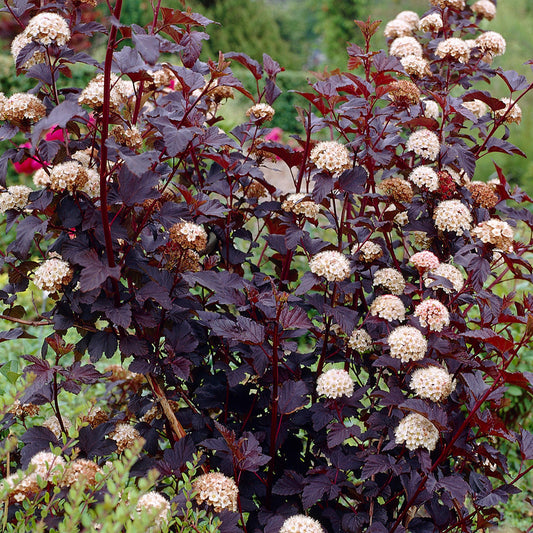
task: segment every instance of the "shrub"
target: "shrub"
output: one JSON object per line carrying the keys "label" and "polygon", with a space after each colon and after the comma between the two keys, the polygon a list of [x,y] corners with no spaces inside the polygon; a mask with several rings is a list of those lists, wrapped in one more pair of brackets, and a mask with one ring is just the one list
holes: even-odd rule
{"label": "shrub", "polygon": [[[7,187],[0,197],[8,230],[17,233],[2,257],[10,278],[0,295],[5,307],[2,317],[18,326],[2,334],[2,341],[22,337],[24,325],[52,329],[38,355],[21,355],[34,379],[3,418],[3,431],[20,435],[20,444],[10,449],[4,475],[18,468],[21,476],[4,483],[5,525],[58,530],[76,522],[81,504],[83,528],[92,528],[101,509],[109,528],[285,532],[297,528],[315,531],[472,531],[486,528],[500,517],[496,506],[517,491],[515,484],[533,468],[533,434],[504,423],[507,384],[533,393],[533,375],[510,370],[533,334],[530,322],[533,299],[517,283],[531,283],[532,218],[524,192],[510,188],[499,168],[497,183],[473,182],[477,161],[493,152],[521,155],[507,138],[520,119],[519,102],[532,86],[515,72],[491,68],[492,56],[505,50],[503,38],[479,30],[480,16],[461,0],[432,0],[433,29],[421,34],[412,13],[400,14],[411,35],[391,36],[391,54],[372,51],[370,42],[380,23],[357,21],[366,44],[348,46],[350,72],[327,74],[299,95],[309,101],[309,111],[298,110],[304,133],[296,148],[264,140],[279,92],[276,81],[282,67],[266,54],[261,63],[235,51],[204,63],[198,60],[209,20],[195,12],[156,6],[148,27],[120,25],[121,0],[117,1],[109,30],[97,23],[79,24],[78,3],[62,1],[37,9],[25,2],[7,6],[17,20],[30,19],[16,61],[18,72],[37,82],[31,94],[2,96],[0,139],[23,135],[31,147],[12,146],[0,158],[4,178],[7,162],[33,159],[41,165],[33,193]],[[224,102],[236,90],[251,100],[246,121],[228,134],[217,128]],[[106,34],[108,43],[104,63],[69,48],[68,34]],[[292,191],[277,191],[263,176],[261,162],[276,155],[286,166]],[[32,286],[48,291],[54,307],[40,314],[17,304],[17,296]],[[94,66],[94,78],[84,87],[59,87],[68,65],[79,62]],[[98,390],[93,408],[75,421],[64,404],[70,395],[90,394]],[[99,486],[69,493],[63,481],[82,469]],[[501,441],[512,443],[521,453],[519,472],[510,477]],[[509,94],[497,96],[471,86],[498,76],[505,81]],[[251,92],[231,72],[232,63],[248,68],[256,82]],[[153,511],[124,524],[133,506],[130,490]],[[114,480],[106,463],[124,460]],[[46,140],[46,134],[59,128],[64,137]],[[163,54],[176,54],[178,64],[165,63]],[[39,17],[48,10],[64,18]]]}

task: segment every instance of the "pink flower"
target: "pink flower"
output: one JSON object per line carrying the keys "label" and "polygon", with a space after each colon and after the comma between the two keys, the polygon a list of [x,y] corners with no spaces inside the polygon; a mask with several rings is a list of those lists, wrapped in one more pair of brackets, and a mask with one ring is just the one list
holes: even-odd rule
{"label": "pink flower", "polygon": [[281,138],[283,131],[280,127],[275,127],[264,137],[265,141],[269,141],[278,142],[282,139]]}

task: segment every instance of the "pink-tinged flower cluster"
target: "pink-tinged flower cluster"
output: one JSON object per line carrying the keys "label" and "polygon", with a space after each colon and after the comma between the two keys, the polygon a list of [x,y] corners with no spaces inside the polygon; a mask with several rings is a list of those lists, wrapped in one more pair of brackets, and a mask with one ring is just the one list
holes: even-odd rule
{"label": "pink-tinged flower cluster", "polygon": [[414,314],[419,320],[422,326],[426,326],[433,331],[440,331],[450,323],[449,312],[443,304],[437,300],[433,299],[428,299],[416,306]]}
{"label": "pink-tinged flower cluster", "polygon": [[411,377],[410,387],[418,397],[436,402],[444,401],[452,393],[455,388],[455,382],[452,377],[445,369],[434,366],[417,369]]}
{"label": "pink-tinged flower cluster", "polygon": [[429,251],[425,250],[424,251],[418,252],[414,254],[410,257],[410,262],[416,267],[419,272],[424,272],[430,270],[435,269],[440,265],[440,261],[436,255]]}

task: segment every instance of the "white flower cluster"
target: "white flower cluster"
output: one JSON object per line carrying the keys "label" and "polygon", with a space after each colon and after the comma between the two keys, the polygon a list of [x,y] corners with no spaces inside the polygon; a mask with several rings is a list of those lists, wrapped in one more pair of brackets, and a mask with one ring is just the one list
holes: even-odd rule
{"label": "white flower cluster", "polygon": [[452,393],[455,388],[455,382],[450,374],[444,369],[433,366],[417,369],[412,375],[410,384],[410,388],[414,391],[417,396],[423,399],[428,399],[435,402],[439,402],[445,400]]}
{"label": "white flower cluster", "polygon": [[[42,422],[42,426],[48,429],[59,439],[60,439],[63,431],[59,422],[58,418],[55,416],[50,416]],[[67,432],[68,432],[72,425],[72,423],[66,417],[62,417],[63,426]]]}
{"label": "white flower cluster", "polygon": [[400,37],[411,36],[413,32],[411,25],[407,22],[396,18],[396,19],[389,21],[386,25],[384,32],[385,37],[390,38],[396,38]]}
{"label": "white flower cluster", "polygon": [[436,427],[426,418],[416,413],[411,413],[402,419],[395,431],[395,439],[397,444],[401,444],[405,443],[406,447],[410,450],[415,450],[419,448],[425,448],[429,451],[434,451],[439,438],[439,433]]}
{"label": "white flower cluster", "polygon": [[462,63],[467,63],[469,59],[471,50],[469,44],[460,38],[452,37],[439,42],[435,54],[442,59],[454,59]]}
{"label": "white flower cluster", "polygon": [[[32,42],[25,31],[16,36],[13,40],[11,44],[11,54],[16,65],[17,58],[20,53],[26,46]],[[32,56],[25,61],[21,66],[22,70],[27,70],[33,66],[37,64],[43,63],[47,60],[44,52],[37,50],[33,52]]]}
{"label": "white flower cluster", "polygon": [[478,118],[480,118],[488,112],[488,108],[486,104],[482,101],[478,99],[474,99],[474,100],[462,103],[462,106],[469,110],[473,114]]}
{"label": "white flower cluster", "polygon": [[3,119],[16,125],[21,124],[25,122],[34,123],[38,121],[46,115],[46,108],[39,98],[31,94],[23,93],[16,93],[4,101],[0,107],[0,115]]}
{"label": "white flower cluster", "polygon": [[472,216],[468,207],[458,200],[446,200],[439,203],[434,212],[434,218],[435,226],[440,230],[454,232],[458,235],[463,235],[463,233],[471,228]]}
{"label": "white flower cluster", "polygon": [[294,515],[286,519],[283,523],[279,533],[325,533],[319,521],[301,514],[297,515]]}
{"label": "white flower cluster", "polygon": [[419,156],[433,161],[436,160],[440,151],[440,143],[437,135],[433,132],[427,129],[422,129],[414,132],[409,136],[406,146],[407,151],[412,151]]}
{"label": "white flower cluster", "polygon": [[27,206],[30,193],[33,192],[29,187],[21,185],[9,186],[5,192],[0,193],[0,213],[4,213],[10,209],[23,209]]}
{"label": "white flower cluster", "polygon": [[430,74],[429,63],[427,60],[420,56],[414,54],[410,54],[401,58],[400,61],[406,73],[410,76],[416,77],[420,78],[426,75]]}
{"label": "white flower cluster", "polygon": [[418,317],[422,326],[428,326],[431,331],[442,331],[442,328],[449,325],[449,312],[443,304],[437,300],[433,299],[427,299],[416,306],[414,315]]}
{"label": "white flower cluster", "polygon": [[349,338],[347,343],[350,348],[360,353],[364,353],[372,349],[373,346],[372,339],[368,333],[368,332],[363,329],[359,329],[353,331]]}
{"label": "white flower cluster", "polygon": [[425,251],[418,252],[412,255],[409,260],[417,269],[419,272],[423,272],[429,270],[435,269],[439,266],[440,262],[437,256],[430,251],[424,250]]}
{"label": "white flower cluster", "polygon": [[342,369],[337,369],[333,368],[323,373],[317,378],[316,389],[318,395],[323,395],[331,399],[335,399],[344,396],[351,397],[354,390],[354,383],[348,372]]}
{"label": "white flower cluster", "polygon": [[41,451],[34,455],[29,462],[29,466],[33,468],[33,472],[43,479],[47,479],[55,472],[62,471],[66,463],[62,457],[54,454],[54,453],[46,451]]}
{"label": "white flower cluster", "polygon": [[61,290],[63,286],[68,284],[72,279],[73,271],[69,263],[57,257],[53,257],[43,262],[34,272],[33,282],[41,290],[49,292],[55,292]]}
{"label": "white flower cluster", "polygon": [[57,14],[48,12],[44,12],[37,15],[30,20],[25,30],[27,37],[36,42],[46,46],[53,44],[60,46],[65,45],[70,39],[71,35],[68,23],[64,18]]}
{"label": "white flower cluster", "polygon": [[253,117],[262,121],[270,121],[274,117],[275,111],[273,107],[265,103],[258,103],[253,106],[246,111],[246,117]]}
{"label": "white flower cluster", "polygon": [[419,330],[411,326],[401,326],[396,328],[390,333],[387,341],[390,347],[390,353],[391,357],[399,359],[405,363],[420,360],[424,358],[428,347],[427,341]]}
{"label": "white flower cluster", "polygon": [[235,512],[237,509],[238,489],[234,480],[221,473],[215,472],[200,475],[193,483],[193,489],[196,493],[196,500],[198,504],[205,503],[212,506],[215,512],[219,512],[225,509]]}
{"label": "white flower cluster", "polygon": [[400,295],[404,292],[406,283],[402,273],[393,268],[384,268],[376,271],[374,275],[373,286],[380,286],[386,288],[392,295]]}
{"label": "white flower cluster", "polygon": [[487,31],[478,36],[475,40],[476,45],[483,53],[488,53],[492,56],[499,56],[504,54],[506,49],[506,42],[504,38],[498,33],[493,31]]}
{"label": "white flower cluster", "polygon": [[392,321],[397,320],[401,321],[405,320],[405,307],[402,301],[398,296],[390,295],[383,295],[377,297],[372,303],[370,307],[370,314],[374,316],[378,316],[388,321]]}
{"label": "white flower cluster", "polygon": [[497,219],[492,218],[492,219],[480,223],[471,231],[472,235],[478,238],[483,242],[492,244],[497,248],[506,252],[512,252],[513,248],[513,244],[514,232],[512,227],[507,222]]}
{"label": "white flower cluster", "polygon": [[161,528],[161,526],[169,520],[170,504],[166,498],[158,492],[152,491],[143,495],[137,500],[136,509],[139,514],[146,514],[144,513],[154,514],[154,524],[157,528]]}
{"label": "white flower cluster", "polygon": [[135,444],[142,438],[138,431],[132,426],[126,423],[118,423],[115,428],[109,435],[115,442],[117,447],[117,452],[120,453],[127,449],[132,447]]}
{"label": "white flower cluster", "polygon": [[477,0],[471,7],[473,12],[481,17],[486,19],[490,21],[495,17],[496,13],[496,5],[490,0]]}
{"label": "white flower cluster", "polygon": [[[79,104],[84,104],[93,109],[98,110],[102,108],[104,101],[104,75],[100,74],[93,78],[89,83],[82,91],[78,99]],[[127,100],[132,93],[132,88],[128,83],[118,78],[115,74],[111,74],[111,78],[110,107],[113,111],[117,111]]]}
{"label": "white flower cluster", "polygon": [[103,474],[103,471],[96,462],[85,459],[76,459],[69,464],[66,468],[64,476],[61,484],[68,487],[80,481],[85,484],[92,486],[96,485],[96,476],[99,474]]}
{"label": "white flower cluster", "polygon": [[357,244],[352,248],[351,253],[354,254],[358,251],[360,252],[360,259],[364,262],[371,262],[380,258],[383,256],[383,250],[379,244],[369,240],[364,242],[359,249]]}
{"label": "white flower cluster", "polygon": [[422,47],[418,41],[413,37],[405,36],[407,37],[398,37],[391,43],[389,52],[390,54],[399,58],[402,58],[413,55],[415,56],[422,57],[423,53]]}
{"label": "white flower cluster", "polygon": [[313,219],[317,217],[320,211],[320,205],[307,199],[307,195],[303,193],[295,193],[289,195],[286,200],[282,203],[281,208],[287,212],[292,212],[295,214],[300,214]]}
{"label": "white flower cluster", "polygon": [[350,265],[348,260],[345,255],[337,251],[323,251],[315,255],[309,262],[309,268],[311,272],[319,276],[323,276],[329,281],[336,281],[340,282],[350,277]]}
{"label": "white flower cluster", "polygon": [[310,160],[319,168],[324,169],[332,173],[340,172],[352,167],[352,161],[349,150],[341,143],[334,141],[324,141],[319,143],[310,151]]}
{"label": "white flower cluster", "polygon": [[[459,269],[452,265],[447,263],[441,263],[435,268],[430,270],[429,275],[433,274],[449,280],[453,284],[453,289],[439,284],[432,285],[433,291],[442,288],[444,292],[449,293],[461,291],[464,285],[464,279],[463,275]],[[431,278],[426,276],[424,282],[426,287],[428,287],[436,281]]]}
{"label": "white flower cluster", "polygon": [[435,33],[439,31],[443,27],[443,23],[442,16],[438,13],[433,12],[427,15],[420,20],[419,27],[421,31],[426,32],[430,32]]}
{"label": "white flower cluster", "polygon": [[505,117],[504,121],[507,123],[513,123],[520,124],[522,117],[522,112],[520,107],[512,99],[508,98],[502,98],[501,102],[507,106],[502,109],[496,110],[494,115],[497,117]]}
{"label": "white flower cluster", "polygon": [[418,166],[409,174],[408,179],[416,185],[421,188],[425,188],[431,192],[436,191],[439,187],[439,178],[437,174],[431,167],[427,166]]}
{"label": "white flower cluster", "polygon": [[427,99],[423,101],[424,111],[424,117],[431,118],[437,120],[440,115],[440,108],[437,102],[433,100]]}

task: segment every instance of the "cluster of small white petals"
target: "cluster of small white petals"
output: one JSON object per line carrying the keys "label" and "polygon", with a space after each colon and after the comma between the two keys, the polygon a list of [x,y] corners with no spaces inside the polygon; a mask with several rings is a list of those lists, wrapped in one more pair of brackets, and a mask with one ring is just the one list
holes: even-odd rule
{"label": "cluster of small white petals", "polygon": [[46,187],[50,185],[50,178],[43,167],[42,167],[37,170],[33,176],[33,183],[38,187]]}
{"label": "cluster of small white petals", "polygon": [[440,261],[437,256],[428,250],[423,251],[413,254],[410,258],[410,262],[420,271],[424,271],[436,269],[439,265]]}
{"label": "cluster of small white petals", "polygon": [[33,280],[34,284],[41,290],[49,292],[55,292],[61,290],[63,286],[69,283],[72,279],[73,271],[69,263],[57,257],[53,257],[46,260],[35,270]]}
{"label": "cluster of small white petals", "polygon": [[423,52],[421,44],[413,37],[406,36],[404,37],[398,37],[391,43],[389,51],[391,55],[401,58],[411,55],[422,56]]}
{"label": "cluster of small white petals", "polygon": [[0,213],[4,213],[10,209],[24,209],[28,203],[28,198],[33,189],[21,185],[9,186],[5,192],[0,193]]}
{"label": "cluster of small white petals", "polygon": [[418,77],[423,77],[430,73],[428,61],[422,57],[414,54],[403,56],[400,61],[405,71],[409,76]]}
{"label": "cluster of small white petals", "polygon": [[459,172],[453,168],[449,166],[445,166],[441,170],[447,172],[458,185],[465,185],[469,183],[470,179],[467,174],[463,169],[459,169]]}
{"label": "cluster of small white petals", "polygon": [[390,333],[387,341],[390,347],[390,353],[391,357],[399,359],[403,362],[416,361],[424,358],[427,351],[427,341],[419,330],[411,326],[401,326],[396,328]]}
{"label": "cluster of small white petals", "polygon": [[488,109],[487,105],[483,101],[476,99],[462,103],[463,108],[464,107],[474,114],[477,118],[481,118],[483,116],[487,113]]}
{"label": "cluster of small white petals", "polygon": [[194,249],[197,251],[203,251],[207,244],[207,234],[203,227],[195,223],[182,221],[172,226],[169,230],[169,236],[171,241],[175,242],[185,249]]}
{"label": "cluster of small white petals", "polygon": [[15,502],[21,503],[27,498],[39,492],[40,488],[36,472],[31,474],[27,475],[18,483],[14,486],[15,478],[19,478],[17,474],[12,477],[8,478],[7,483],[12,485],[12,491],[11,496]]}
{"label": "cluster of small white petals", "polygon": [[384,32],[385,37],[390,38],[395,38],[407,36],[411,36],[413,31],[411,25],[405,21],[396,18],[395,20],[389,21],[386,25]]}
{"label": "cluster of small white petals", "polygon": [[137,150],[141,148],[143,143],[143,139],[140,131],[136,125],[132,126],[128,128],[125,128],[121,125],[117,125],[112,131],[112,135],[115,139],[118,144],[125,145],[133,150]]}
{"label": "cluster of small white petals", "polygon": [[352,167],[352,160],[350,156],[350,153],[344,145],[335,141],[324,141],[319,143],[310,151],[310,160],[319,168],[324,169],[332,173],[343,171]]}
{"label": "cluster of small white petals", "polygon": [[[20,53],[26,46],[32,42],[25,31],[16,36],[13,40],[11,44],[11,54],[16,65],[17,58]],[[44,52],[36,50],[29,59],[28,58],[22,66],[21,64],[21,69],[27,70],[31,67],[37,64],[43,63],[47,60]]]}
{"label": "cluster of small white petals", "polygon": [[447,293],[460,292],[464,285],[464,279],[463,275],[459,269],[452,265],[447,263],[441,263],[435,268],[430,270],[429,274],[433,274],[444,278],[451,282],[454,288],[452,289],[439,284],[432,285],[436,281],[428,277],[425,278],[425,283],[426,287],[431,285],[434,290],[441,288]]}
{"label": "cluster of small white petals", "polygon": [[471,7],[472,11],[476,14],[488,20],[492,20],[496,14],[496,7],[494,3],[490,0],[477,0]]}
{"label": "cluster of small white petals", "polygon": [[463,233],[471,228],[472,216],[468,207],[458,200],[444,200],[435,208],[434,217],[435,226],[440,230],[454,232],[458,235],[463,235]]}
{"label": "cluster of small white petals", "polygon": [[467,63],[470,56],[470,47],[464,40],[455,37],[451,37],[439,43],[436,50],[436,55],[443,59],[447,58],[451,58],[463,63]]}
{"label": "cluster of small white petals", "polygon": [[455,387],[455,382],[450,374],[444,369],[433,366],[417,369],[412,375],[410,384],[410,388],[414,391],[417,396],[423,399],[428,399],[435,402],[439,402],[445,400],[453,391]]}
{"label": "cluster of small white petals", "polygon": [[[104,75],[100,74],[91,80],[81,93],[78,99],[79,104],[84,104],[93,109],[101,110],[104,100]],[[110,108],[115,111],[119,109],[121,105],[125,103],[131,93],[131,85],[115,76],[117,75],[111,74]]]}
{"label": "cluster of small white petals", "polygon": [[72,192],[78,188],[80,188],[86,183],[88,176],[88,169],[84,167],[77,161],[66,161],[68,162],[61,163],[51,168],[49,179],[50,183],[49,185],[51,189],[57,192],[65,190]]}
{"label": "cluster of small white petals", "polygon": [[309,261],[309,268],[311,272],[319,276],[323,276],[329,281],[342,281],[346,279],[350,276],[350,265],[348,260],[345,255],[337,251],[323,251],[325,252],[320,252]]}
{"label": "cluster of small white petals", "polygon": [[65,45],[70,39],[71,35],[68,23],[64,18],[57,14],[46,12],[37,15],[30,20],[25,31],[28,37],[34,41],[46,46],[52,44],[56,44],[59,46]]}
{"label": "cluster of small white petals", "polygon": [[85,459],[77,459],[68,464],[65,470],[65,473],[61,481],[61,485],[69,487],[80,481],[90,486],[94,486],[96,483],[96,478],[97,474],[103,474],[103,471],[97,463],[93,461]]}
{"label": "cluster of small white petals", "polygon": [[319,521],[301,514],[297,515],[294,515],[286,519],[283,523],[279,533],[325,533]]}
{"label": "cluster of small white petals", "polygon": [[423,416],[416,413],[411,413],[402,419],[395,431],[395,439],[397,444],[405,444],[408,449],[412,451],[421,448],[425,448],[429,451],[434,451],[439,438],[439,433],[436,427],[427,419]]}
{"label": "cluster of small white petals", "polygon": [[84,150],[79,150],[74,153],[71,157],[75,160],[79,162],[86,167],[91,167],[96,164],[97,154],[96,150],[93,150],[93,148],[88,148]]}
{"label": "cluster of small white petals", "polygon": [[442,16],[438,13],[432,13],[420,19],[419,26],[420,30],[426,32],[437,32],[443,27],[443,23]]}
{"label": "cluster of small white petals", "polygon": [[501,117],[505,116],[505,123],[513,123],[520,124],[522,117],[522,113],[521,109],[512,99],[508,98],[502,98],[501,100],[506,106],[505,108],[494,111],[497,117]]}
{"label": "cluster of small white petals", "polygon": [[258,103],[253,106],[246,111],[246,116],[250,117],[252,116],[256,119],[260,119],[264,121],[270,121],[274,117],[275,111],[273,107],[265,103]]}
{"label": "cluster of small white petals", "polygon": [[86,174],[85,180],[80,180],[81,182],[79,186],[78,185],[78,190],[86,193],[89,197],[94,198],[99,196],[100,192],[100,177],[98,172],[94,169],[89,168],[85,168]]}
{"label": "cluster of small white petals", "polygon": [[384,268],[376,271],[373,282],[374,286],[380,286],[386,288],[392,295],[401,295],[405,288],[405,281],[403,275],[397,270],[393,268]]}
{"label": "cluster of small white petals", "polygon": [[34,416],[38,414],[40,409],[39,405],[37,405],[30,403],[22,403],[18,400],[15,400],[11,406],[8,412],[17,417]]}
{"label": "cluster of small white petals", "polygon": [[405,226],[409,221],[409,217],[407,211],[403,211],[396,214],[393,220],[393,222],[397,225],[401,227]]}
{"label": "cluster of small white petals", "polygon": [[354,254],[359,251],[361,260],[365,262],[371,262],[383,256],[383,249],[379,244],[369,240],[363,243],[359,248],[357,244],[352,247],[351,253]]}
{"label": "cluster of small white petals", "polygon": [[424,326],[428,326],[431,331],[442,331],[443,327],[448,326],[450,321],[449,313],[445,306],[440,301],[433,299],[427,299],[416,306],[414,315],[418,317],[421,325]]}
{"label": "cluster of small white petals", "polygon": [[399,13],[396,17],[397,20],[401,20],[407,23],[415,31],[418,27],[419,21],[419,17],[417,13],[409,10],[406,10]]}
{"label": "cluster of small white petals", "polygon": [[439,187],[439,179],[437,173],[431,167],[427,166],[418,166],[409,174],[408,179],[412,182],[419,187],[423,187],[427,189],[431,192],[436,191]]}
{"label": "cluster of small white petals", "polygon": [[4,101],[1,111],[2,117],[9,122],[16,124],[26,121],[33,123],[37,122],[46,115],[46,108],[39,98],[31,94],[23,93],[16,93]]}
{"label": "cluster of small white petals", "polygon": [[42,478],[47,479],[53,473],[63,469],[66,463],[62,457],[47,451],[41,451],[34,455],[29,462],[29,466],[33,468],[33,472]]}
{"label": "cluster of small white petals", "polygon": [[401,321],[405,320],[405,307],[402,301],[398,296],[392,295],[380,295],[372,303],[370,307],[370,314],[374,316],[378,316],[388,321],[392,321],[397,320]]}
{"label": "cluster of small white petals", "polygon": [[141,438],[141,436],[137,430],[132,426],[128,424],[124,423],[118,423],[113,432],[111,432],[109,436],[114,440],[117,446],[117,451],[120,453],[136,444]]}
{"label": "cluster of small white petals", "polygon": [[155,527],[160,528],[169,519],[170,507],[169,501],[161,494],[155,491],[152,491],[141,496],[138,500],[136,506],[137,513],[146,513],[155,514],[154,521]]}
{"label": "cluster of small white petals", "polygon": [[354,390],[354,383],[348,372],[342,369],[337,369],[333,368],[323,373],[317,378],[317,384],[316,389],[318,395],[323,395],[331,399],[335,399],[344,396],[351,397]]}
{"label": "cluster of small white petals", "polygon": [[472,235],[478,238],[483,242],[492,244],[497,248],[506,252],[511,252],[513,248],[514,229],[506,222],[498,219],[491,218],[493,219],[479,223],[472,231]]}
{"label": "cluster of small white petals", "polygon": [[475,41],[477,47],[479,47],[482,52],[489,53],[493,56],[498,56],[504,54],[506,49],[506,42],[504,38],[498,33],[493,31],[488,31],[478,36]]}
{"label": "cluster of small white petals", "polygon": [[410,135],[405,148],[409,151],[413,151],[415,154],[427,159],[434,160],[437,158],[440,151],[440,143],[437,135],[433,132],[424,128],[425,129],[417,130]]}
{"label": "cluster of small white petals", "polygon": [[347,343],[350,348],[360,353],[364,353],[372,349],[373,346],[372,339],[366,330],[362,329],[358,329],[353,331],[349,338]]}
{"label": "cluster of small white petals", "polygon": [[212,506],[216,513],[226,509],[235,512],[237,509],[238,489],[234,480],[221,473],[212,472],[199,476],[193,483],[193,489],[196,493],[196,500],[198,504],[205,503]]}
{"label": "cluster of small white petals", "polygon": [[424,111],[424,116],[428,118],[438,119],[440,115],[440,108],[438,104],[433,100],[425,100],[423,101]]}
{"label": "cluster of small white petals", "polygon": [[460,10],[464,9],[465,5],[465,0],[430,0],[431,4],[437,7],[443,8],[443,9],[447,7],[455,9]]}
{"label": "cluster of small white petals", "polygon": [[295,193],[289,195],[286,200],[282,203],[281,208],[285,211],[303,215],[309,218],[316,218],[320,211],[320,205],[307,199],[307,195],[303,193]]}

